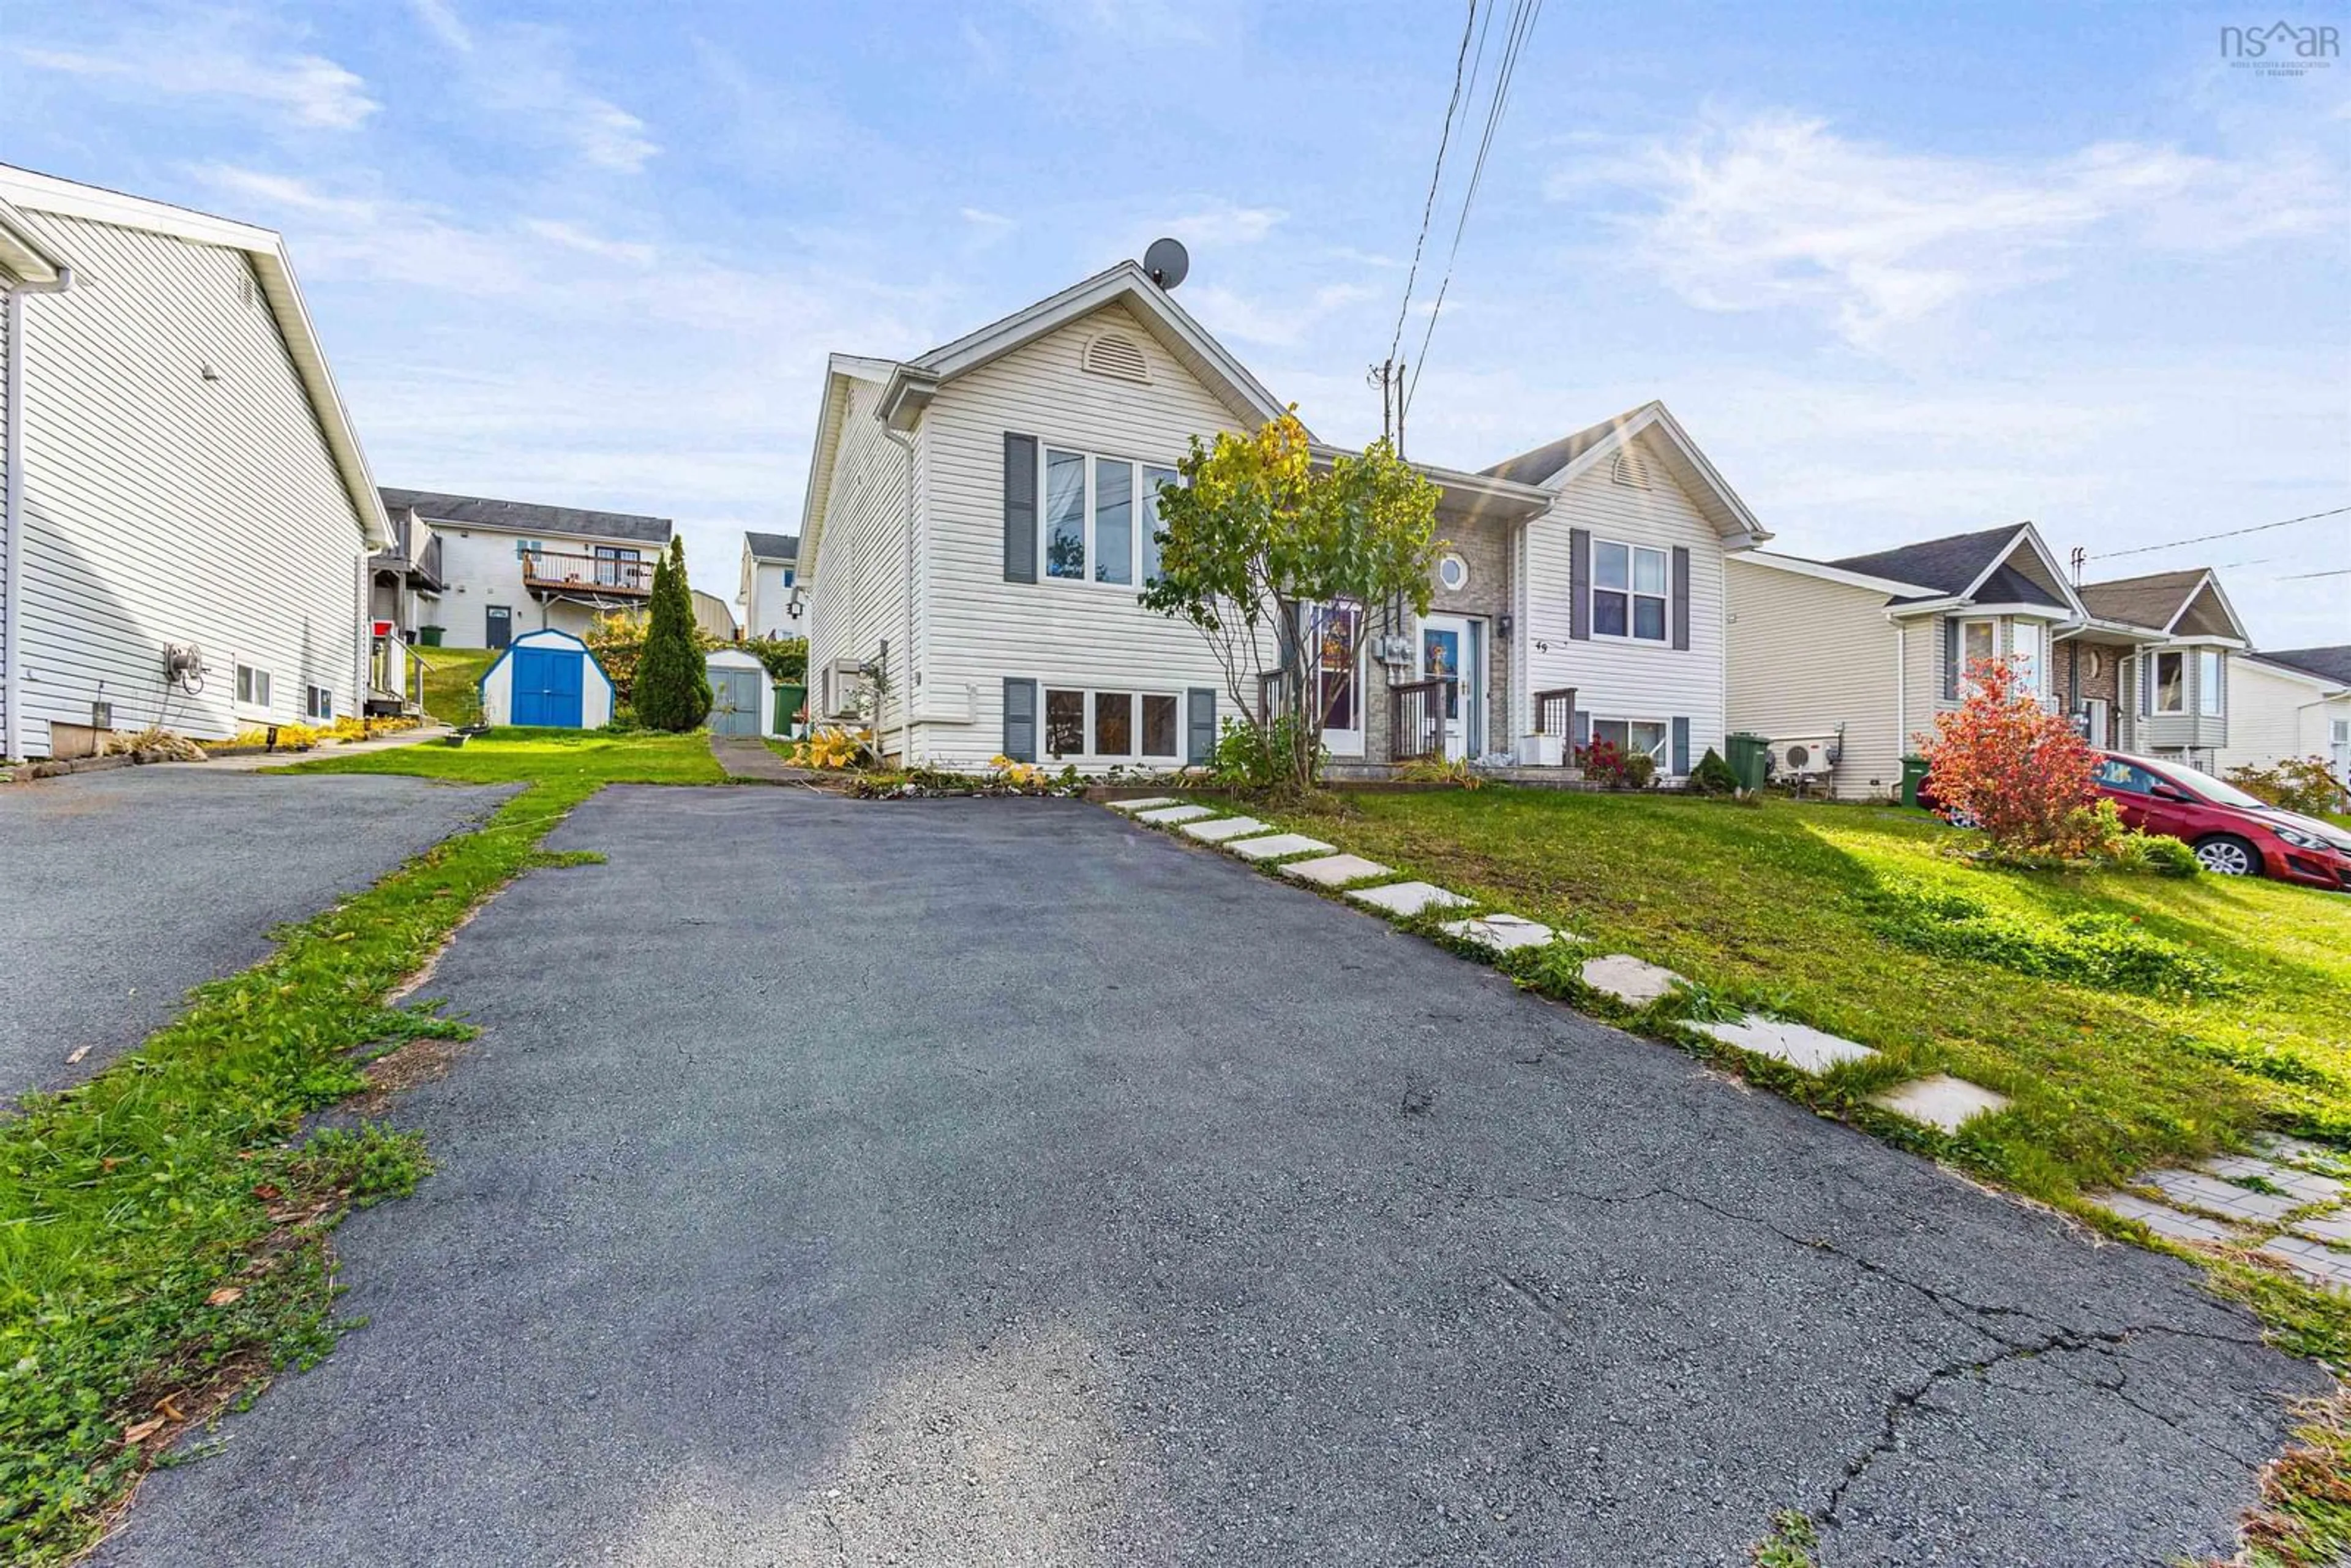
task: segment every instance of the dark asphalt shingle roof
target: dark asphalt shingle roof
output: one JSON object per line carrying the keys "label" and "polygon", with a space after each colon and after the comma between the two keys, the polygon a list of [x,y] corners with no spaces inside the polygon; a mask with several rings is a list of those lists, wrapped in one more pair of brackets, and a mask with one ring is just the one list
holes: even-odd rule
{"label": "dark asphalt shingle roof", "polygon": [[2022,530],[2022,525],[2010,525],[1837,559],[1825,563],[1848,570],[1919,585],[1941,595],[1961,594],[1996,559],[2004,554]]}
{"label": "dark asphalt shingle roof", "polygon": [[666,543],[674,531],[671,518],[441,493],[382,487],[379,491],[386,508],[394,511],[414,509],[429,520],[524,533],[542,532],[612,538],[640,542]]}
{"label": "dark asphalt shingle roof", "polygon": [[799,546],[799,537],[747,530],[744,537],[754,558],[760,560],[791,562],[796,560]]}
{"label": "dark asphalt shingle roof", "polygon": [[2068,610],[2062,597],[2050,591],[2004,562],[1988,577],[1974,596],[1977,602],[1986,604],[2022,603]]}
{"label": "dark asphalt shingle roof", "polygon": [[2077,591],[2085,607],[2095,618],[2160,630],[2171,623],[2190,594],[2206,575],[2206,569],[2196,568],[2084,585]]}
{"label": "dark asphalt shingle roof", "polygon": [[2261,650],[2256,656],[2263,661],[2300,670],[2351,686],[2351,643],[2281,651]]}
{"label": "dark asphalt shingle roof", "polygon": [[1625,425],[1650,405],[1646,403],[1479,471],[1483,476],[1537,486],[1551,478],[1614,432]]}

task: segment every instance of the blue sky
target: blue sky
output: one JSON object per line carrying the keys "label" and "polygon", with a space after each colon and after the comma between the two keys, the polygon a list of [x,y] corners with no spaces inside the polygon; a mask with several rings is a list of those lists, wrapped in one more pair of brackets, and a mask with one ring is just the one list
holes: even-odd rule
{"label": "blue sky", "polygon": [[[0,160],[222,213],[283,230],[381,481],[650,512],[680,519],[699,582],[731,597],[740,528],[795,528],[825,352],[913,355],[1175,233],[1195,256],[1182,300],[1327,439],[1362,441],[1379,423],[1363,372],[1391,340],[1464,13],[1439,4],[1247,6],[1222,0],[1009,0],[966,6],[407,0],[190,5],[87,3],[14,10],[0,47]],[[1410,418],[1413,455],[1474,468],[1655,396],[1667,401],[1788,550],[1823,557],[2031,517],[2058,550],[2115,551],[2351,502],[2351,59],[2298,78],[2262,77],[2222,61],[2220,26],[2271,16],[2156,5],[1550,5],[1520,64]],[[2106,573],[2217,563],[2261,643],[2283,647],[2351,638],[2351,579],[2296,575],[2351,566],[2351,517],[2096,563]],[[1430,245],[1441,272],[1466,158],[1455,159]],[[2287,20],[2340,16],[2296,0]]]}

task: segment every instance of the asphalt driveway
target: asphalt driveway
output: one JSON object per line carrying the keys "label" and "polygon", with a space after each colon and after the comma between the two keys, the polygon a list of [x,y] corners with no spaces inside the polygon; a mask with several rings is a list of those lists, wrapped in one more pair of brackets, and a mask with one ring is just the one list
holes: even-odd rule
{"label": "asphalt driveway", "polygon": [[445,786],[407,778],[313,775],[277,776],[178,768],[120,769],[0,787],[0,1102],[34,1088],[55,1089],[89,1076],[172,1017],[190,986],[246,967],[266,955],[273,926],[308,916],[368,886],[400,862],[490,812],[509,789]]}
{"label": "asphalt driveway", "polygon": [[585,806],[556,839],[610,863],[528,874],[464,931],[431,988],[486,1030],[468,1058],[401,1104],[441,1164],[414,1198],[359,1214],[341,1233],[349,1311],[371,1324],[224,1427],[215,1458],[154,1475],[99,1561],[111,1563],[1497,1563],[1736,1564],[1784,1507],[1823,1516],[1824,1563],[2131,1564],[2223,1549],[2283,1429],[2282,1401],[2321,1385],[2168,1259],[2107,1246],[1648,1044],[1590,1023],[1354,912],[1074,802],[854,802],[778,790],[614,789]]}

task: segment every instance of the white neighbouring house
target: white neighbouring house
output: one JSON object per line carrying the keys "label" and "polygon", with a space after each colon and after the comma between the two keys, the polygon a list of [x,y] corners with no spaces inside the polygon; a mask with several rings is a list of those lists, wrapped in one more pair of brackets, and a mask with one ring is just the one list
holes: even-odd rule
{"label": "white neighbouring house", "polygon": [[[1226,690],[1224,671],[1195,629],[1137,603],[1153,567],[1153,498],[1196,437],[1253,430],[1283,406],[1135,263],[1127,262],[910,361],[836,354],[829,363],[799,536],[797,586],[806,600],[811,716],[820,723],[872,712],[885,755],[935,766],[981,769],[997,755],[1098,768],[1205,762],[1224,718],[1262,694]],[[1652,752],[1668,776],[1721,740],[1724,716],[1723,561],[1769,537],[1662,405],[1654,402],[1478,474],[1419,465],[1439,488],[1438,532],[1447,541],[1430,613],[1380,643],[1353,606],[1326,607],[1310,630],[1334,760],[1375,769],[1419,755],[1561,761],[1562,743],[1594,735]]]}
{"label": "white neighbouring house", "polygon": [[[674,526],[669,518],[434,492],[385,488],[381,496],[405,548],[375,562],[379,603],[402,605],[399,635],[413,643],[424,624],[438,626],[440,646],[503,649],[525,631],[553,630],[583,636],[601,613],[642,612],[649,601],[654,565],[670,540]],[[428,596],[411,588],[411,599],[385,600],[392,578],[413,580],[414,563],[429,559],[434,585]]]}
{"label": "white neighbouring house", "polygon": [[354,429],[341,402],[278,235],[243,223],[0,165],[0,752],[11,757],[68,756],[94,750],[106,732],[163,726],[199,739],[220,739],[246,726],[321,721],[359,712],[367,677],[365,559],[392,539]]}
{"label": "white neighbouring house", "polygon": [[766,532],[745,531],[736,602],[743,606],[741,623],[746,637],[778,638],[801,635],[799,618],[803,608],[793,594],[800,540],[797,537]]}
{"label": "white neighbouring house", "polygon": [[2267,768],[2292,758],[2325,758],[2336,779],[2351,790],[2351,643],[2289,650],[2257,652],[2233,660],[2230,687],[2231,731],[2217,760],[2223,769],[2244,765]]}

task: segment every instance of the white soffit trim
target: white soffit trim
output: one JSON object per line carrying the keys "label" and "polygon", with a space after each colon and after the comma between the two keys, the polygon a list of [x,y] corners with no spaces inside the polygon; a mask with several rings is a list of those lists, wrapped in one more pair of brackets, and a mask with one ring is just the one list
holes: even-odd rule
{"label": "white soffit trim", "polygon": [[0,268],[18,284],[48,285],[56,283],[61,272],[69,266],[67,260],[49,250],[16,209],[4,200],[0,200]]}
{"label": "white soffit trim", "polygon": [[351,421],[334,382],[281,237],[276,232],[172,205],[0,164],[0,200],[36,211],[154,233],[195,243],[239,250],[248,256],[351,501],[369,549],[382,549],[393,543],[392,530]]}

